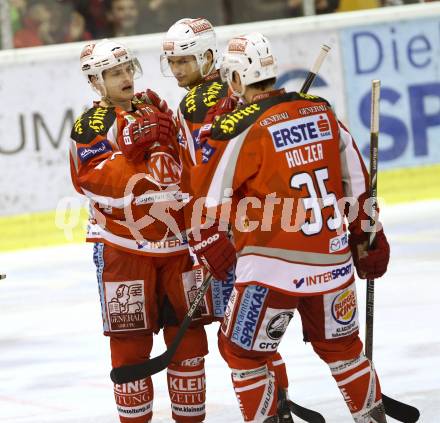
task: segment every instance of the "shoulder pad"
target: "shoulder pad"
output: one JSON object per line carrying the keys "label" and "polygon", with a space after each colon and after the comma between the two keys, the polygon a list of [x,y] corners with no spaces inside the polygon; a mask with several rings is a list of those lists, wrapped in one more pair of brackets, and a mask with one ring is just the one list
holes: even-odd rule
{"label": "shoulder pad", "polygon": [[180,109],[185,119],[195,123],[202,123],[209,109],[216,104],[219,99],[227,95],[227,84],[224,83],[218,80],[208,81],[202,83],[191,89],[180,103]]}
{"label": "shoulder pad", "polygon": [[94,140],[97,135],[105,135],[113,124],[116,118],[116,113],[114,107],[93,107],[81,115],[75,122],[71,132],[71,138],[75,141],[82,144],[88,144]]}

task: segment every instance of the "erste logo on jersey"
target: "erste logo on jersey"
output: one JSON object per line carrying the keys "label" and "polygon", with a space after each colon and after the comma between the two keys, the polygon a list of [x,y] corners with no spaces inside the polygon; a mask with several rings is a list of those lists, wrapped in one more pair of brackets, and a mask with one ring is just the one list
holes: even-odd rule
{"label": "erste logo on jersey", "polygon": [[167,185],[178,184],[180,181],[181,171],[182,171],[181,167],[174,158],[171,154],[164,152],[156,152],[151,154],[147,162],[147,168],[149,172],[157,182],[161,185]]}
{"label": "erste logo on jersey", "polygon": [[331,140],[333,136],[329,119],[326,114],[318,114],[287,121],[267,127],[271,135],[275,149],[278,152],[313,143],[320,141]]}

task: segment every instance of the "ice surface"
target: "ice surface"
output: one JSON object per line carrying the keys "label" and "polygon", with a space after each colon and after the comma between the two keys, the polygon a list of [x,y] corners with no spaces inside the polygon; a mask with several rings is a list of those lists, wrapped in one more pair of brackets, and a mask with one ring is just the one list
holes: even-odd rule
{"label": "ice surface", "polygon": [[[0,258],[0,273],[7,273],[7,279],[0,281],[0,422],[17,423],[114,423],[118,421],[109,377],[109,355],[108,340],[102,336],[99,300],[90,245],[82,244],[2,254]],[[417,406],[422,412],[421,423],[440,423],[440,331],[439,327],[440,303],[440,201],[430,201],[382,208],[382,217],[392,249],[392,260],[387,275],[376,283],[374,358],[384,392],[390,396]],[[350,415],[326,366],[301,339],[300,319],[295,316],[280,346],[280,350],[287,364],[291,384],[290,395],[296,402],[321,412],[329,423],[351,423]],[[217,323],[208,328],[211,352],[206,360],[207,378],[207,423],[240,422],[241,417],[230,382],[229,371],[219,355],[216,342]],[[171,422],[165,372],[154,377],[155,391],[154,422]],[[364,320],[365,282],[357,281],[362,327]],[[163,352],[164,347],[161,337],[157,335],[153,355]]]}

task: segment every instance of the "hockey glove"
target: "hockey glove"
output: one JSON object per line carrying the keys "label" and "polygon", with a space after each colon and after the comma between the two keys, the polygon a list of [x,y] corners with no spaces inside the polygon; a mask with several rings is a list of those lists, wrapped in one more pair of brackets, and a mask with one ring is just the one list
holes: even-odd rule
{"label": "hockey glove", "polygon": [[201,128],[198,135],[198,140],[200,145],[203,145],[210,137],[212,128],[212,124],[223,114],[228,113],[234,110],[237,106],[237,100],[232,96],[222,98],[213,106],[209,110],[206,115]]}
{"label": "hockey glove", "polygon": [[150,89],[135,94],[135,97],[139,100],[145,103],[148,103],[153,105],[162,112],[168,114],[173,118],[173,111],[169,107],[166,101],[160,98],[158,94],[154,91]]}
{"label": "hockey glove", "polygon": [[150,148],[152,144],[156,142],[160,144],[167,145],[175,133],[174,123],[169,115],[149,107],[145,107],[136,111],[137,118],[131,115],[125,115],[125,120],[126,124],[122,132],[122,138],[117,141],[122,152],[129,161],[135,162],[141,162],[145,157],[146,151]]}
{"label": "hockey glove", "polygon": [[236,262],[236,253],[235,248],[227,236],[226,232],[220,231],[218,227],[214,226],[206,229],[200,229],[200,241],[195,241],[191,239],[189,243],[193,253],[196,255],[200,263],[203,263],[210,273],[218,280],[226,281],[228,276],[228,271]]}
{"label": "hockey glove", "polygon": [[382,229],[377,232],[372,246],[368,251],[368,235],[370,234],[364,232],[359,235],[352,233],[349,236],[349,245],[352,253],[353,259],[359,278],[364,279],[375,279],[381,277],[386,272],[390,256],[390,248],[385,234]]}

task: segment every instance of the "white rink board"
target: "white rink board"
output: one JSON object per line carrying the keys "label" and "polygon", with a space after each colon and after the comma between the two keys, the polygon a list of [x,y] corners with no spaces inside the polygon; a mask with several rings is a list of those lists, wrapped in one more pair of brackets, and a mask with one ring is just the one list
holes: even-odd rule
{"label": "white rink board", "polygon": [[[84,42],[64,45],[41,47],[0,52],[0,168],[2,172],[0,182],[0,216],[28,212],[54,210],[61,197],[75,195],[70,181],[67,150],[70,130],[75,118],[96,98],[80,72],[78,58]],[[226,40],[233,36],[257,30],[262,32],[272,40],[275,54],[279,59],[281,77],[288,72],[309,70],[317,55],[321,44],[328,43],[333,48],[320,73],[326,86],[310,91],[325,97],[334,105],[339,117],[345,120],[346,112],[344,85],[344,70],[341,59],[340,30],[358,25],[409,19],[417,17],[440,15],[440,5],[433,4],[391,8],[393,10],[379,10],[314,17],[261,22],[218,28],[220,51],[224,47]],[[138,91],[148,86],[153,88],[175,108],[184,93],[171,78],[165,78],[160,74],[159,61],[161,33],[127,38],[122,40],[136,52],[144,69],[144,76],[136,82]],[[299,89],[303,81],[302,77],[287,81],[285,85],[288,89]]]}

